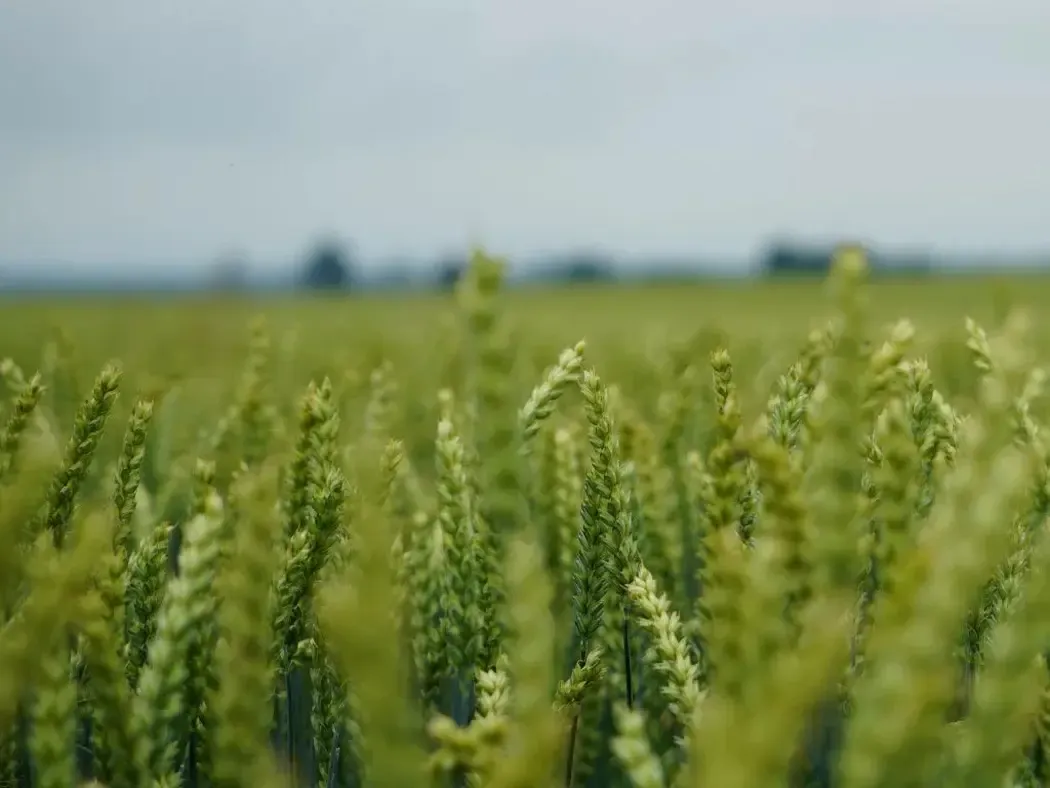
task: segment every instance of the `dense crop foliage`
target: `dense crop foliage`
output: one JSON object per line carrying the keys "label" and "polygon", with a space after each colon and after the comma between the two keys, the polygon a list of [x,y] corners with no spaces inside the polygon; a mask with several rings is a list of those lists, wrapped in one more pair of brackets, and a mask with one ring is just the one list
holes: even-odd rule
{"label": "dense crop foliage", "polygon": [[[542,786],[836,786],[857,787],[1050,785],[1050,466],[1042,432],[1041,340],[1021,311],[924,334],[905,319],[885,327],[869,311],[863,257],[844,249],[831,276],[827,315],[797,344],[769,313],[749,316],[763,331],[635,337],[623,309],[618,330],[551,338],[555,325],[504,310],[501,263],[477,254],[441,327],[407,342],[412,306],[405,305],[400,335],[345,337],[353,366],[341,367],[345,347],[305,347],[259,321],[241,365],[215,382],[167,372],[192,354],[184,341],[133,380],[110,363],[85,387],[75,349],[52,341],[33,375],[23,358],[0,365],[9,392],[0,427],[0,779],[4,785],[62,788],[90,780],[115,788],[146,786]],[[201,392],[229,391],[220,408]],[[304,360],[316,365],[295,395]]]}

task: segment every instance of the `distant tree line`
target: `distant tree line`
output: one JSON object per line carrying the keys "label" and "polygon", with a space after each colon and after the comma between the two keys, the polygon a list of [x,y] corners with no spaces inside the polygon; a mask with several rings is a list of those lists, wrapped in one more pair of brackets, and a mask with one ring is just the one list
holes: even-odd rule
{"label": "distant tree line", "polygon": [[[596,253],[580,252],[552,258],[541,265],[534,275],[535,280],[553,283],[586,283],[613,282],[618,278],[614,260]],[[458,257],[444,257],[437,265],[437,283],[441,289],[453,289],[468,264],[466,255]]]}
{"label": "distant tree line", "polygon": [[[673,281],[703,276],[696,266],[680,265],[672,270],[655,262],[650,266],[638,263],[631,267],[623,267],[610,255],[599,251],[583,250],[552,256],[531,266],[529,276],[531,281],[554,284],[590,284],[628,280]],[[353,290],[365,285],[366,280],[350,245],[331,238],[321,240],[308,250],[296,268],[294,283],[299,289],[319,292]],[[761,273],[769,277],[823,276],[829,271],[834,248],[783,241],[768,244],[758,263]],[[211,286],[214,290],[231,292],[248,288],[249,267],[243,255],[229,254],[218,260],[213,269]],[[905,274],[927,274],[932,266],[931,258],[922,254],[899,254],[891,256],[872,252],[870,258],[874,270]],[[439,256],[430,266],[429,286],[451,291],[467,266],[467,254]],[[421,280],[416,266],[407,265],[399,268],[388,266],[368,280],[368,284],[395,290],[418,286]]]}
{"label": "distant tree line", "polygon": [[[774,277],[809,276],[824,276],[829,272],[835,250],[834,246],[817,246],[797,244],[786,242],[777,242],[768,246],[761,260],[761,272],[767,276]],[[922,253],[886,255],[868,249],[869,261],[873,271],[900,274],[927,274],[932,267],[932,261],[929,256]]]}

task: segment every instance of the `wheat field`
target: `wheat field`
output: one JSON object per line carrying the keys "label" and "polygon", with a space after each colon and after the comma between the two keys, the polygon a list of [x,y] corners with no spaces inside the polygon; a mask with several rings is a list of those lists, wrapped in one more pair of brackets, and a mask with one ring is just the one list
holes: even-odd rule
{"label": "wheat field", "polygon": [[28,300],[6,303],[0,347],[0,529],[0,784],[19,787],[260,786],[762,788],[1050,785],[1050,458],[1041,426],[1050,415],[1043,392],[1050,334],[1038,309],[1050,291],[1044,278],[874,280],[856,250],[842,250],[828,282],[739,283],[602,289],[506,290],[504,263],[478,252],[456,292],[438,296],[241,300]]}

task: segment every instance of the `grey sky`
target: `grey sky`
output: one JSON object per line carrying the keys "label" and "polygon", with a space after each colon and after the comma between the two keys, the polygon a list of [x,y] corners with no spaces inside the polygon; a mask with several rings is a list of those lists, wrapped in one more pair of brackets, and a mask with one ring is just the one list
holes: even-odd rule
{"label": "grey sky", "polygon": [[628,252],[747,254],[774,233],[818,237],[846,233],[889,243],[936,243],[945,247],[1050,248],[1050,7],[1045,0],[745,0],[729,4],[689,0],[348,0],[92,0],[37,0],[0,3],[0,260],[131,261],[206,261],[228,248],[244,249],[257,261],[284,261],[326,231],[353,238],[364,255],[428,254],[478,241],[510,255],[563,246],[600,244]]}

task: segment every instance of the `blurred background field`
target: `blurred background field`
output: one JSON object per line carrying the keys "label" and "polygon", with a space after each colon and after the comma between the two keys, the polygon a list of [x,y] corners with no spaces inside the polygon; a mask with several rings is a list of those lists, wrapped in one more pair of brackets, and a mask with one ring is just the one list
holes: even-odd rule
{"label": "blurred background field", "polygon": [[[37,295],[4,301],[0,353],[31,367],[49,340],[66,346],[87,370],[118,356],[133,375],[148,374],[178,378],[189,374],[223,377],[235,369],[247,341],[246,328],[255,317],[263,317],[278,339],[296,343],[295,365],[326,364],[355,366],[379,349],[392,352],[396,359],[426,363],[454,310],[452,292],[350,293],[248,297],[199,294],[173,296]],[[645,353],[649,344],[684,338],[700,330],[723,333],[731,343],[799,341],[826,313],[825,287],[821,279],[798,280],[727,280],[651,285],[610,284],[557,287],[535,286],[510,289],[501,297],[505,313],[518,331],[523,350],[566,343],[585,337],[596,354]],[[908,317],[925,337],[960,330],[966,315],[981,322],[998,321],[1010,306],[1026,307],[1037,314],[1050,300],[1050,274],[873,279],[867,289],[872,319],[877,323]],[[296,368],[296,378],[313,371]]]}
{"label": "blurred background field", "polygon": [[[116,359],[124,371],[123,393],[115,411],[122,420],[138,396],[156,397],[171,455],[192,455],[200,435],[213,427],[236,394],[255,324],[263,324],[271,346],[267,386],[277,408],[290,418],[306,382],[326,376],[346,395],[345,420],[360,418],[371,372],[385,362],[393,366],[403,438],[422,453],[432,437],[438,387],[458,385],[457,361],[462,333],[454,292],[339,292],[311,294],[235,295],[34,295],[5,301],[0,334],[0,357],[12,359],[28,373],[41,369],[49,389],[45,399],[64,433],[102,364]],[[561,349],[585,338],[591,364],[643,409],[651,411],[674,363],[706,364],[707,354],[721,344],[732,353],[746,412],[757,417],[777,379],[795,359],[809,331],[825,322],[830,307],[824,282],[818,278],[716,280],[675,284],[582,284],[574,286],[520,286],[506,289],[499,298],[516,367],[510,385],[520,401]],[[894,322],[906,318],[916,327],[915,353],[928,359],[937,384],[951,395],[966,395],[974,377],[964,349],[964,320],[968,315],[989,328],[1000,323],[1010,308],[1025,308],[1035,319],[1033,340],[1042,358],[1050,353],[1050,333],[1040,318],[1041,304],[1050,303],[1050,276],[1036,275],[877,277],[868,282],[867,295],[873,338],[881,342]],[[116,448],[120,430],[110,430],[103,451]]]}

